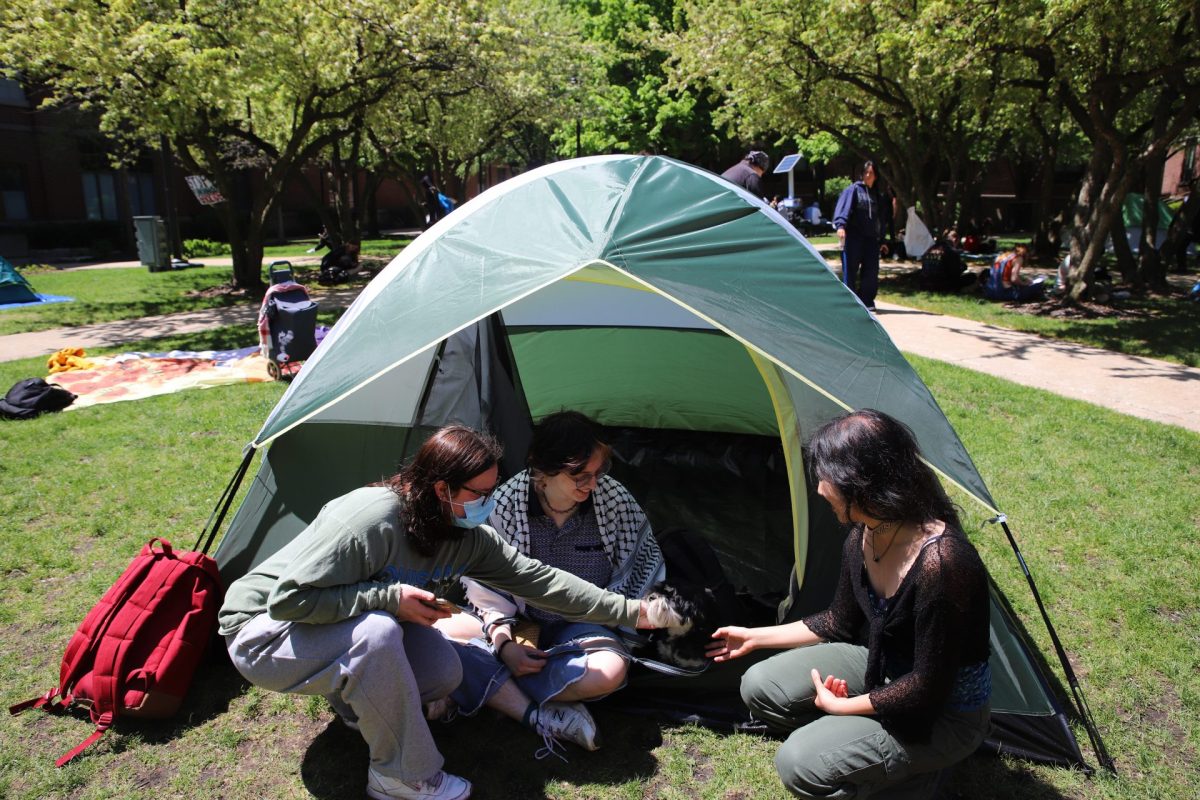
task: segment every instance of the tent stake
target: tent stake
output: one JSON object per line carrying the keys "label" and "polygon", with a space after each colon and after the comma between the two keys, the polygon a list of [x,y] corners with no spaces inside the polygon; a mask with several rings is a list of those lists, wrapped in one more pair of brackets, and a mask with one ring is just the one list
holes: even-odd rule
{"label": "tent stake", "polygon": [[1076,709],[1087,731],[1094,750],[1101,765],[1113,775],[1117,774],[1115,764],[1107,751],[1091,713],[1076,675],[1044,605],[1034,580],[1021,551],[1008,525],[1006,515],[1000,514],[988,522],[999,522],[1005,533],[1030,588],[1044,623],[1047,629],[1071,690]]}

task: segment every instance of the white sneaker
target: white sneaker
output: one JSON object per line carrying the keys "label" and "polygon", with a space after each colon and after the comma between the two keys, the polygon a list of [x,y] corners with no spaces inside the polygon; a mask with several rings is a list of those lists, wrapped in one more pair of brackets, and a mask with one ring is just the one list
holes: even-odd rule
{"label": "white sneaker", "polygon": [[450,696],[445,697],[434,700],[424,704],[423,709],[424,715],[427,721],[436,722],[448,722],[457,717],[458,711],[458,706],[456,701]]}
{"label": "white sneaker", "polygon": [[412,783],[406,782],[380,774],[372,768],[368,770],[367,795],[375,800],[464,800],[471,795],[471,783],[463,779],[440,770],[428,779]]}
{"label": "white sneaker", "polygon": [[600,748],[600,738],[595,721],[582,703],[567,703],[550,701],[545,703],[535,712],[534,727],[541,735],[562,741],[571,742],[589,751],[594,751]]}

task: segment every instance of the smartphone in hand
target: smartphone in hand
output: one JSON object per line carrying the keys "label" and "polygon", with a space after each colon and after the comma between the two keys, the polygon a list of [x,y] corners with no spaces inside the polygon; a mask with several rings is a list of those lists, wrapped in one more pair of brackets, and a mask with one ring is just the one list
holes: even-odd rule
{"label": "smartphone in hand", "polygon": [[443,598],[436,598],[432,600],[421,600],[424,604],[432,608],[452,613],[458,612],[459,608],[455,603]]}

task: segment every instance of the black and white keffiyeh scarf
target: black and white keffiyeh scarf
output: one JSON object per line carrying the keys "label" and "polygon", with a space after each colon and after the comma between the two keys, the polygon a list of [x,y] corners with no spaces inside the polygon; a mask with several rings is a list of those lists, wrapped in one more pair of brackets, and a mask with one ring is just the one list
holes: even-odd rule
{"label": "black and white keffiyeh scarf", "polygon": [[[628,490],[612,477],[604,475],[591,494],[603,547],[613,567],[611,579],[605,588],[633,599],[644,597],[665,575],[664,560],[646,515]],[[529,509],[530,473],[528,469],[513,476],[495,492],[496,506],[489,521],[500,536],[527,556],[530,550]]]}

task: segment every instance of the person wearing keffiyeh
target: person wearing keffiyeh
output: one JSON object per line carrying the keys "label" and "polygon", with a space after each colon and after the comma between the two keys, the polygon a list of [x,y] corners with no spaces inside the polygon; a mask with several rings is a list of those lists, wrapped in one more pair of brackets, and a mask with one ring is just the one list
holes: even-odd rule
{"label": "person wearing keffiyeh", "polygon": [[[628,490],[608,474],[610,449],[599,425],[578,411],[562,411],[546,417],[535,429],[527,461],[528,468],[509,479],[495,492],[496,506],[489,521],[501,538],[526,555],[631,599],[643,598],[666,575],[663,558],[646,515]],[[623,643],[614,629],[595,624],[572,622],[477,581],[462,581],[478,621],[472,620],[477,636],[474,657],[464,657],[464,681],[454,696],[460,712],[469,715],[485,704],[518,719],[547,703],[568,703],[580,710],[579,701],[598,699],[624,686],[628,664]],[[513,629],[521,621],[536,622],[538,633],[531,643],[520,642]],[[496,702],[495,698],[513,698],[512,689],[497,691],[511,678],[520,691],[522,702]],[[593,750],[597,741],[591,737],[578,743]]]}

